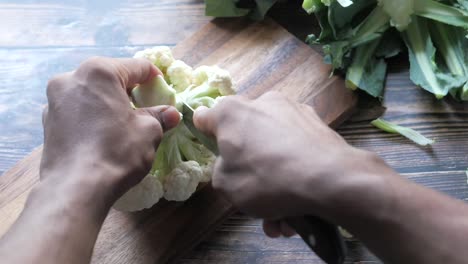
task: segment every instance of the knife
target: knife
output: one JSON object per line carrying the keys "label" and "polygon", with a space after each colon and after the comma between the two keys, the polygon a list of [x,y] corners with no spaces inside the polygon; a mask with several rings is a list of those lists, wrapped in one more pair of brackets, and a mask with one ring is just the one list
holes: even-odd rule
{"label": "knife", "polygon": [[[304,241],[325,263],[332,264],[340,264],[344,263],[346,252],[346,247],[343,239],[338,229],[338,227],[319,218],[314,216],[300,216],[298,217],[292,217],[285,219],[286,223],[297,232]],[[193,122],[194,109],[185,103],[183,103],[183,108],[182,112],[183,116],[183,122],[190,132],[208,149],[218,156],[219,152],[215,138],[205,135],[196,128]]]}

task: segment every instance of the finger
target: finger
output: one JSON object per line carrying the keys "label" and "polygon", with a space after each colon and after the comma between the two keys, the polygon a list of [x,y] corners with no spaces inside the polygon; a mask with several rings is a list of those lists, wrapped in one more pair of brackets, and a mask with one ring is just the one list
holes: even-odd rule
{"label": "finger", "polygon": [[143,83],[153,78],[158,75],[162,75],[162,72],[148,60],[144,59],[133,59],[126,58],[122,59],[115,59],[118,74],[119,74],[124,86],[127,90],[131,90],[136,84]]}
{"label": "finger", "polygon": [[295,235],[296,233],[296,231],[292,228],[284,221],[280,221],[280,226],[281,234],[285,237],[291,237]]}
{"label": "finger", "polygon": [[196,109],[193,118],[194,124],[197,129],[206,134],[216,136],[217,126],[217,119],[215,110],[207,108],[208,107],[201,106]]}
{"label": "finger", "polygon": [[265,234],[269,237],[273,238],[277,238],[281,236],[281,232],[280,223],[279,221],[263,220],[263,229]]}
{"label": "finger", "polygon": [[161,126],[164,131],[167,131],[175,127],[179,124],[180,120],[180,114],[175,107],[171,106],[154,106],[156,107],[140,108],[139,108],[137,113],[151,116],[158,120]]}

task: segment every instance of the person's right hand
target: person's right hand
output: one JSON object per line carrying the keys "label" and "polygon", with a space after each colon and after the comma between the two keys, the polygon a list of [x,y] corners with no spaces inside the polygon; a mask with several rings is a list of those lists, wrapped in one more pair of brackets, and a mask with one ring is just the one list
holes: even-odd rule
{"label": "person's right hand", "polygon": [[[350,214],[362,214],[377,208],[385,208],[388,201],[385,197],[387,192],[391,191],[391,184],[386,184],[394,177],[386,177],[394,174],[383,161],[375,155],[350,146],[335,132],[322,122],[313,109],[309,106],[292,102],[278,93],[268,93],[255,100],[249,100],[236,95],[225,99],[212,109],[201,108],[195,112],[194,120],[197,128],[206,133],[217,136],[220,154],[215,166],[212,182],[214,188],[220,191],[242,211],[254,216],[269,220],[276,220],[291,216],[308,214],[322,217],[336,223]],[[263,226],[267,235],[278,236],[278,221],[266,221]],[[282,224],[283,234],[292,235],[291,230]]]}

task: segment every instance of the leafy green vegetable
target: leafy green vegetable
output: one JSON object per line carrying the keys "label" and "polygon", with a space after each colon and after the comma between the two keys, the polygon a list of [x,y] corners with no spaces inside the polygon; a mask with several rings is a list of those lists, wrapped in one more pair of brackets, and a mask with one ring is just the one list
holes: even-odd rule
{"label": "leafy green vegetable", "polygon": [[375,50],[378,48],[381,39],[377,39],[367,44],[357,47],[355,53],[352,64],[348,68],[346,76],[346,86],[351,89],[355,90],[359,87],[374,97],[381,97],[383,92],[383,86],[386,75],[387,66],[384,59],[378,59],[374,57]]}
{"label": "leafy green vegetable", "polygon": [[438,50],[442,56],[445,64],[452,74],[464,79],[464,84],[461,88],[453,90],[452,93],[456,98],[463,100],[468,100],[468,39],[463,36],[463,31],[456,27],[439,23],[431,23],[430,26],[431,32]]}
{"label": "leafy green vegetable", "polygon": [[432,93],[439,99],[445,96],[453,89],[460,88],[466,81],[466,77],[455,75],[451,73],[442,71],[435,62],[435,58],[436,50],[432,42],[429,32],[426,19],[415,17],[403,34],[403,37],[408,47],[410,59],[410,76],[412,81],[423,88]]}
{"label": "leafy green vegetable", "polygon": [[468,27],[468,12],[462,9],[457,8],[432,0],[415,0],[414,5],[415,13],[419,16],[425,17],[443,23],[460,27],[467,29]]}
{"label": "leafy green vegetable", "polygon": [[409,139],[419,145],[424,146],[431,145],[435,143],[435,141],[429,139],[412,129],[397,125],[389,122],[382,119],[377,119],[373,121],[372,120],[371,124],[380,129],[386,132],[395,134],[399,134]]}
{"label": "leafy green vegetable", "polygon": [[[309,35],[306,41],[312,45],[322,45],[325,55],[324,60],[332,65],[334,71],[346,72],[349,76],[346,77],[348,87],[354,89],[361,89],[373,96],[380,97],[385,83],[386,67],[386,59],[401,53],[405,49],[402,45],[403,39],[409,54],[411,79],[416,84],[440,98],[449,94],[461,100],[468,100],[467,64],[468,34],[468,0],[304,0],[302,7],[310,14],[314,14],[318,21],[321,29],[320,36]],[[207,0],[207,6],[217,7],[221,11],[209,13],[216,16],[225,16],[225,8],[235,9],[235,0]],[[262,17],[275,1],[271,0],[256,0],[256,7],[251,9],[248,16],[260,12]],[[220,2],[231,2],[221,7]],[[394,33],[397,29],[402,35]],[[375,42],[380,40],[380,44],[376,46]],[[234,14],[240,10],[233,10]]]}
{"label": "leafy green vegetable", "polygon": [[[305,41],[311,45],[322,45],[325,56],[324,61],[332,65],[333,72],[346,73],[346,86],[352,90],[360,89],[374,97],[382,98],[387,71],[387,59],[395,56],[407,50],[410,64],[410,78],[417,85],[441,99],[449,94],[460,100],[468,101],[468,0],[304,0],[302,7],[308,14],[314,14],[322,30],[318,36],[310,34]],[[388,132],[401,134],[421,145],[428,145],[434,143],[413,130],[392,124],[378,118],[372,124]],[[261,9],[263,18],[264,12],[276,1],[256,0],[257,7],[248,12],[250,16]],[[213,15],[222,16],[222,12],[212,12]],[[222,8],[229,8],[228,4]],[[229,0],[233,3],[237,0]]]}

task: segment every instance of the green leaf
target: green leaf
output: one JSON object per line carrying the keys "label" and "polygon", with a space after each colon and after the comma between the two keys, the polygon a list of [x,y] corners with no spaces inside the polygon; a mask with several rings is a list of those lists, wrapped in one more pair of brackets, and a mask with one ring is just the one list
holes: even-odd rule
{"label": "green leaf", "polygon": [[390,26],[389,22],[390,18],[380,7],[376,7],[362,23],[356,28],[352,38],[350,42],[352,47],[356,47],[360,45],[371,41],[381,37]]}
{"label": "green leaf", "polygon": [[391,17],[390,24],[396,28],[400,31],[403,31],[408,25],[411,21],[411,16],[414,11],[414,0],[379,0],[379,6],[385,13]]}
{"label": "green leaf", "polygon": [[237,8],[235,2],[232,0],[205,0],[205,15],[207,16],[220,17],[238,17],[247,15],[250,11],[251,10],[247,9]]}
{"label": "green leaf", "polygon": [[329,23],[328,16],[328,12],[326,8],[321,9],[316,12],[315,13],[316,19],[318,20],[320,28],[321,28],[321,32],[318,38],[315,38],[313,42],[309,42],[309,43],[314,44],[322,44],[322,43],[331,41],[335,40],[333,35],[333,31]]}
{"label": "green leaf", "polygon": [[339,41],[331,42],[328,49],[324,49],[326,54],[331,57],[332,65],[334,69],[340,69],[344,68],[344,57],[354,48],[380,38],[389,27],[389,17],[378,7],[373,10],[359,26],[352,30],[351,37]]}
{"label": "green leaf", "polygon": [[251,18],[255,20],[262,20],[265,16],[268,11],[278,0],[255,0],[257,6],[254,10],[253,9],[249,15],[250,17]]}
{"label": "green leaf", "polygon": [[396,56],[402,52],[405,47],[400,35],[400,34],[397,30],[392,28],[386,31],[374,55],[378,58],[390,58]]}
{"label": "green leaf", "polygon": [[371,124],[380,129],[386,132],[394,134],[399,134],[409,139],[419,145],[424,146],[431,145],[435,143],[435,141],[427,138],[422,135],[416,131],[412,129],[394,124],[389,122],[382,119],[377,119],[373,121],[372,120]]}
{"label": "green leaf", "polygon": [[441,23],[434,22],[429,24],[434,41],[436,46],[438,50],[442,55],[445,62],[448,67],[453,74],[464,76],[468,76],[468,40],[464,36],[464,32],[460,29],[453,26],[448,25]]}
{"label": "green leaf", "polygon": [[348,30],[352,28],[352,23],[358,14],[364,11],[369,7],[373,5],[376,6],[376,0],[355,0],[353,4],[347,7],[343,7],[338,1],[333,1],[330,5],[328,9],[328,20],[331,27],[334,35],[336,39],[340,39],[346,35]]}
{"label": "green leaf", "polygon": [[424,17],[444,23],[468,29],[468,11],[460,9],[432,0],[414,0],[414,4],[415,14]]}
{"label": "green leaf", "polygon": [[468,100],[468,39],[464,35],[464,31],[459,28],[441,23],[435,22],[430,23],[431,34],[433,37],[435,44],[450,72],[465,79],[465,83],[457,90],[454,90],[452,93],[457,99]]}
{"label": "green leaf", "polygon": [[382,97],[384,86],[387,68],[387,65],[383,59],[376,59],[374,55],[376,50],[378,47],[381,40],[379,39],[364,45],[362,45],[356,48],[352,63],[347,71],[346,78],[346,86],[352,90],[359,88],[374,97]]}
{"label": "green leaf", "polygon": [[468,101],[468,83],[466,83],[464,87],[463,86],[459,94],[459,98],[464,101]]}
{"label": "green leaf", "polygon": [[437,66],[434,59],[436,50],[430,37],[426,19],[413,17],[413,20],[410,24],[407,29],[402,35],[408,48],[410,60],[410,78],[415,84],[432,93],[439,99],[440,99],[447,95],[450,90],[459,88],[465,83],[463,77],[446,72],[442,72]]}
{"label": "green leaf", "polygon": [[325,7],[322,2],[323,1],[317,0],[304,0],[302,6],[303,9],[309,14],[315,13],[316,12]]}

